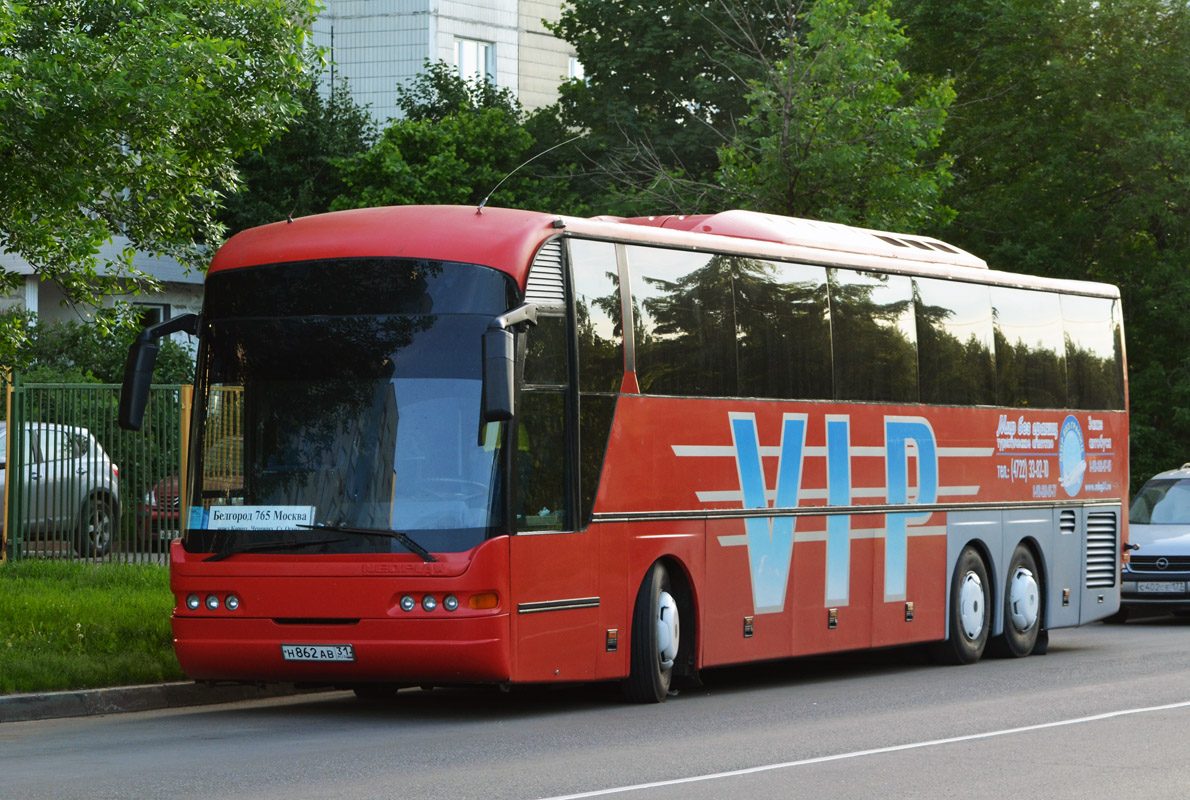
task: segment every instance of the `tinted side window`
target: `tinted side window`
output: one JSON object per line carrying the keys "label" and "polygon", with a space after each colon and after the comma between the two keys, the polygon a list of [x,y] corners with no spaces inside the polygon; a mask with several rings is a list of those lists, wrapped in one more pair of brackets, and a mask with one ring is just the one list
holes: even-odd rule
{"label": "tinted side window", "polygon": [[993,286],[991,292],[995,318],[997,400],[1000,405],[1048,408],[1060,408],[1066,405],[1065,343],[1060,298],[1053,293]]}
{"label": "tinted side window", "polygon": [[633,301],[635,350],[638,382],[643,393],[696,396],[733,396],[737,391],[736,358],[736,335],[732,305],[732,288],[736,259],[724,256],[634,246],[627,248]]}
{"label": "tinted side window", "polygon": [[911,279],[906,276],[829,269],[830,301],[836,399],[896,402],[916,402],[918,398],[917,354]]}
{"label": "tinted side window", "polygon": [[829,399],[832,395],[831,341],[828,313],[826,269],[816,266],[736,258],[733,283],[739,382],[738,395],[749,397],[800,399]]}
{"label": "tinted side window", "polygon": [[924,278],[914,278],[915,317],[919,358],[919,383],[922,403],[966,405],[995,404],[994,330],[990,294],[987,286]]}
{"label": "tinted side window", "polygon": [[590,521],[624,369],[620,286],[614,244],[573,239],[569,243],[578,350],[579,391],[580,503],[577,527],[584,528]]}
{"label": "tinted side window", "polygon": [[569,244],[579,357],[579,386],[582,391],[617,392],[623,379],[623,334],[620,293],[614,244],[572,239]]}
{"label": "tinted side window", "polygon": [[517,493],[516,512],[518,530],[564,530],[566,526],[566,470],[565,423],[567,415],[566,388],[568,383],[567,334],[566,317],[555,314],[543,314],[527,332],[524,383],[517,415],[516,467]]}
{"label": "tinted side window", "polygon": [[1107,298],[1072,296],[1061,296],[1061,305],[1064,323],[1068,395],[1068,402],[1073,409],[1120,409],[1124,408],[1122,333],[1118,324],[1117,301]]}

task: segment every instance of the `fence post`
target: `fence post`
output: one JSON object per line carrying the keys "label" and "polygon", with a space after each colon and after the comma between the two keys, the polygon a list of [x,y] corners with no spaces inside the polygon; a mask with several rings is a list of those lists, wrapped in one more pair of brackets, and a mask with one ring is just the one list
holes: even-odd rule
{"label": "fence post", "polygon": [[188,497],[189,439],[193,399],[193,385],[183,385],[180,390],[180,445],[179,486],[179,527],[180,535],[185,535],[188,525],[189,508]]}
{"label": "fence post", "polygon": [[7,466],[10,461],[11,434],[12,394],[12,371],[7,369],[0,372],[0,383],[4,390],[4,424],[6,429],[5,444],[5,451],[3,455],[6,471],[6,477],[4,489],[3,504],[6,513],[0,519],[0,563],[4,563],[7,558],[7,535],[8,527],[7,520],[9,508],[8,497],[10,483],[7,479]]}
{"label": "fence post", "polygon": [[25,450],[24,443],[26,436],[24,421],[23,395],[20,378],[16,373],[11,373],[9,384],[9,399],[7,413],[8,435],[6,439],[10,455],[6,462],[5,490],[8,496],[5,507],[6,549],[10,546],[14,562],[21,560],[23,554],[24,486],[24,462]]}

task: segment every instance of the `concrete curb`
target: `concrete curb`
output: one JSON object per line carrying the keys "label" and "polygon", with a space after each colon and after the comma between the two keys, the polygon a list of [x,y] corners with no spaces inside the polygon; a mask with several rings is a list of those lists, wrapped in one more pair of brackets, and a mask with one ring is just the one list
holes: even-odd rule
{"label": "concrete curb", "polygon": [[191,682],[174,683],[26,694],[0,695],[0,723],[98,715],[205,705],[292,695],[312,691],[284,683],[265,686],[246,685],[208,686]]}

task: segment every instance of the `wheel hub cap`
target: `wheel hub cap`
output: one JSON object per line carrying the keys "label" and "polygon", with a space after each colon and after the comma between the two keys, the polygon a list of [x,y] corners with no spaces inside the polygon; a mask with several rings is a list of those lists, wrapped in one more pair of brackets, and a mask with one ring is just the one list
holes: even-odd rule
{"label": "wheel hub cap", "polygon": [[985,598],[982,583],[978,575],[973,572],[968,572],[964,577],[960,586],[959,599],[960,622],[967,637],[972,640],[978,639],[983,631],[985,611]]}
{"label": "wheel hub cap", "polygon": [[1039,616],[1039,593],[1037,581],[1030,570],[1019,567],[1014,573],[1011,581],[1009,598],[1012,623],[1019,632],[1029,631],[1037,621]]}
{"label": "wheel hub cap", "polygon": [[667,592],[662,591],[658,599],[657,637],[660,665],[663,670],[672,668],[678,650],[679,636],[679,624],[677,604],[673,597]]}

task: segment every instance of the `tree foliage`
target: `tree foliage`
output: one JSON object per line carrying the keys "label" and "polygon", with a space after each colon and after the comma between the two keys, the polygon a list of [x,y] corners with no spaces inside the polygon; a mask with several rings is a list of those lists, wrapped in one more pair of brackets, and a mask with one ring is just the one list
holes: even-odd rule
{"label": "tree foliage", "polygon": [[[97,336],[96,326],[72,322],[49,324],[36,320],[35,316],[21,311],[0,312],[0,363],[17,370],[26,382],[71,383],[122,383],[125,363],[131,343],[137,332],[122,330],[118,333]],[[158,341],[160,349],[154,373],[154,381],[164,384],[194,382],[194,355],[189,349],[169,338]],[[116,313],[109,309],[97,313],[101,315]]]}
{"label": "tree foliage", "polygon": [[427,69],[397,95],[403,118],[393,121],[369,150],[337,162],[346,189],[333,203],[334,209],[424,203],[478,205],[491,195],[494,205],[581,214],[587,206],[568,176],[573,172],[564,153],[552,159],[538,157],[560,142],[561,129],[550,118],[527,116],[510,90],[498,88],[487,82],[465,82],[449,65],[440,62],[427,65]]}
{"label": "tree foliage", "polygon": [[586,80],[563,86],[559,118],[588,132],[583,148],[637,213],[712,211],[732,206],[867,225],[905,226],[949,216],[937,199],[948,181],[947,160],[935,152],[952,93],[946,79],[916,80],[897,61],[907,39],[888,14],[884,0],[668,0],[647,4],[607,0],[575,0],[554,30],[574,45],[586,69]]}
{"label": "tree foliage", "polygon": [[[761,78],[760,64],[735,48],[725,34],[736,26],[718,1],[658,0],[646,4],[629,0],[572,0],[551,30],[572,45],[584,67],[585,78],[562,86],[558,117],[567,125],[586,132],[580,147],[602,177],[602,184],[618,193],[628,208],[639,213],[704,210],[713,206],[688,187],[680,203],[666,177],[709,184],[719,164],[718,148],[725,144],[748,108],[746,97],[750,80]],[[776,21],[770,12],[774,0],[739,0],[740,19]],[[754,44],[765,52],[774,51],[789,31],[766,28]]]}
{"label": "tree foliage", "polygon": [[[221,197],[237,184],[233,158],[273,137],[298,108],[291,93],[304,80],[303,49],[315,10],[312,0],[81,0],[34,3],[9,0],[0,4],[0,219],[0,249],[24,259],[41,275],[57,280],[73,300],[92,300],[97,292],[120,290],[117,276],[132,274],[132,250],[170,255],[191,266],[201,263],[221,233],[214,214]],[[105,264],[97,249],[118,234],[127,237],[128,247],[117,260]],[[9,290],[16,276],[3,272]]]}
{"label": "tree foliage", "polygon": [[[920,81],[910,76],[896,59],[909,41],[888,14],[888,2],[878,0],[863,8],[853,0],[816,0],[803,16],[786,24],[796,30],[780,57],[769,61],[758,47],[753,54],[763,66],[763,77],[750,81],[749,109],[733,139],[720,149],[721,167],[716,176],[726,195],[725,205],[892,230],[913,230],[928,221],[947,221],[951,215],[940,202],[941,191],[950,183],[949,159],[935,154],[954,93],[948,80]],[[749,21],[740,19],[736,28],[745,29]]]}
{"label": "tree foliage", "polygon": [[298,91],[301,112],[278,138],[260,149],[246,153],[237,160],[237,168],[243,181],[238,190],[225,199],[218,217],[231,233],[296,216],[304,216],[328,211],[334,199],[347,190],[336,165],[337,161],[366,151],[376,137],[376,126],[366,109],[355,103],[345,85],[334,86],[324,98],[316,84]]}

